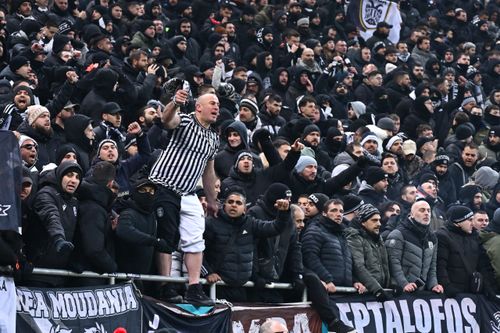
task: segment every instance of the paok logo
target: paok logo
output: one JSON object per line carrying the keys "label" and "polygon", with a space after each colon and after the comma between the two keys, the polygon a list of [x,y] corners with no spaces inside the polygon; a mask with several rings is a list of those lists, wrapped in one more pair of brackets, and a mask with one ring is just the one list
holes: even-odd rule
{"label": "paok logo", "polygon": [[86,328],[84,329],[84,333],[107,333],[103,325],[96,322],[95,325],[95,327]]}
{"label": "paok logo", "polygon": [[72,333],[72,330],[70,329],[64,328],[59,325],[58,325],[51,327],[51,328],[49,333]]}
{"label": "paok logo", "polygon": [[384,7],[383,4],[378,3],[378,1],[373,0],[369,0],[367,1],[363,1],[362,4],[364,4],[363,9],[362,7],[363,12],[363,16],[364,20],[368,25],[372,26],[376,26],[377,24],[380,20],[382,16],[383,12],[382,8]]}
{"label": "paok logo", "polygon": [[500,311],[497,311],[493,316],[495,320],[496,321],[490,320],[490,323],[492,330],[491,332],[494,333],[500,333]]}
{"label": "paok logo", "polygon": [[0,204],[0,216],[8,216],[8,211],[11,207],[11,205],[6,205]]}

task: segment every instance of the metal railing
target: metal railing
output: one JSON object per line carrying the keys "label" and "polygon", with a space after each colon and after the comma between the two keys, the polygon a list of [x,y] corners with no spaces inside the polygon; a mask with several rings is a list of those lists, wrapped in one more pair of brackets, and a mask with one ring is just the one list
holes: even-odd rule
{"label": "metal railing", "polygon": [[[106,273],[100,274],[95,272],[87,271],[80,273],[76,273],[71,271],[59,269],[38,268],[34,268],[33,274],[38,275],[60,276],[82,278],[92,278],[107,279],[111,285],[116,283],[116,280],[138,280],[154,282],[165,282],[182,284],[183,283],[188,283],[188,277],[169,277],[158,275],[137,274],[129,273]],[[225,282],[221,281],[211,284],[205,279],[200,279],[200,283],[206,285],[210,285],[210,298],[214,300],[216,299],[216,290],[217,286],[228,286]],[[266,289],[277,289],[288,290],[293,289],[292,283],[281,283],[275,282],[264,285]],[[356,288],[348,287],[336,286],[336,292],[345,293],[357,293]],[[242,286],[248,288],[252,288],[256,286],[252,281],[248,281]],[[302,297],[302,302],[307,302],[307,291],[305,288]],[[12,271],[9,269],[4,269],[0,269],[0,271]]]}

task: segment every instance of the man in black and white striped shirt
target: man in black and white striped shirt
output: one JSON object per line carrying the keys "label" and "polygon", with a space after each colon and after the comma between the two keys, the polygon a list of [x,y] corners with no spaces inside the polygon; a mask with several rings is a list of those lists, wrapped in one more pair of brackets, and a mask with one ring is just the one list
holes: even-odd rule
{"label": "man in black and white striped shirt", "polygon": [[216,202],[215,185],[214,157],[219,147],[218,135],[210,127],[217,119],[219,112],[219,102],[217,96],[213,94],[206,94],[199,97],[195,106],[195,112],[189,115],[177,113],[179,106],[184,104],[188,98],[188,93],[183,90],[178,90],[172,102],[167,105],[162,115],[163,126],[170,131],[170,140],[167,146],[160,155],[152,168],[149,179],[159,185],[160,189],[155,207],[155,211],[158,222],[158,236],[166,240],[169,248],[168,253],[160,253],[160,273],[164,275],[170,275],[172,257],[171,253],[176,250],[180,240],[180,248],[185,254],[185,263],[188,271],[189,285],[186,294],[186,301],[201,305],[213,305],[212,301],[205,295],[199,282],[203,251],[205,247],[203,236],[205,226],[204,211],[195,193],[196,186],[201,176],[208,203],[207,210],[210,215],[216,215],[218,206]]}

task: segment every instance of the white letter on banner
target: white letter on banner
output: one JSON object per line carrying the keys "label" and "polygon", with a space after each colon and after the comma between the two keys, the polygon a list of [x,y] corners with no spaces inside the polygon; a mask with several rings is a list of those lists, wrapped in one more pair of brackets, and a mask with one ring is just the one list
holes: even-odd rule
{"label": "white letter on banner", "polygon": [[88,309],[88,317],[91,318],[97,316],[98,312],[96,299],[95,294],[89,291],[84,292],[84,294]]}
{"label": "white letter on banner", "polygon": [[474,314],[476,313],[476,305],[474,301],[470,298],[466,298],[462,299],[461,303],[461,307],[464,318],[469,324],[471,327],[466,330],[468,332],[479,333],[480,329],[479,325],[473,315]]}
{"label": "white letter on banner", "polygon": [[48,293],[48,295],[52,305],[52,314],[53,312],[52,318],[55,319],[66,318],[67,316],[64,299],[63,300],[63,296],[61,293],[57,293],[57,296],[52,293]]}
{"label": "white letter on banner", "polygon": [[[294,324],[292,332],[294,332],[311,333],[309,327],[309,320],[306,314],[304,313],[297,313],[294,317]],[[286,321],[284,324],[286,325]]]}
{"label": "white letter on banner", "polygon": [[138,303],[136,299],[135,294],[131,286],[130,285],[126,285],[124,288],[124,291],[126,300],[126,304],[127,310],[136,309],[138,308]]}
{"label": "white letter on banner", "polygon": [[366,305],[369,311],[372,311],[374,315],[373,317],[374,317],[376,328],[376,332],[383,332],[384,330],[384,323],[382,319],[383,319],[380,309],[384,308],[383,307],[382,303],[378,302],[367,302]]}
{"label": "white letter on banner", "polygon": [[233,321],[232,324],[232,332],[235,333],[245,333],[244,331],[243,324],[239,321]]}
{"label": "white letter on banner", "polygon": [[444,308],[446,317],[447,329],[447,333],[462,333],[462,326],[463,328],[462,320],[462,316],[460,306],[456,300],[452,298],[447,298],[444,303]]}
{"label": "white letter on banner", "polygon": [[434,333],[440,333],[441,331],[441,321],[445,320],[445,318],[444,314],[440,309],[443,305],[442,300],[440,299],[432,299],[430,300],[431,306],[433,319]]}
{"label": "white letter on banner", "polygon": [[45,300],[42,293],[40,292],[34,292],[34,294],[36,301],[36,309],[34,317],[43,318],[49,318],[50,316],[50,312],[45,302]]}
{"label": "white letter on banner", "polygon": [[361,333],[365,332],[363,328],[369,325],[370,321],[370,316],[368,311],[366,307],[363,303],[355,302],[350,304],[352,305],[351,306],[354,318],[356,331],[357,330]]}
{"label": "white letter on banner", "polygon": [[397,333],[402,332],[403,328],[400,315],[398,310],[394,301],[387,301],[385,302],[384,303],[384,307],[386,315],[386,326],[387,324],[386,332],[391,332],[395,331]]}
{"label": "white letter on banner", "polygon": [[82,292],[75,292],[74,295],[74,299],[75,299],[78,316],[81,319],[86,319],[88,315],[87,304],[85,300],[84,295]]}
{"label": "white letter on banner", "polygon": [[398,302],[401,308],[401,311],[403,318],[404,332],[415,332],[415,327],[412,323],[411,318],[412,320],[410,313],[407,301],[406,300],[402,300]]}
{"label": "white letter on banner", "polygon": [[32,315],[33,309],[33,296],[31,292],[27,290],[24,290],[18,289],[17,292],[18,293],[17,298],[18,302],[16,311],[19,312],[30,313],[28,314]]}
{"label": "white letter on banner", "polygon": [[68,318],[75,319],[77,315],[77,312],[76,303],[73,297],[74,296],[69,293],[64,293],[64,298],[68,315]]}
{"label": "white letter on banner", "polygon": [[430,310],[428,303],[424,300],[420,299],[414,300],[413,306],[415,317],[415,322],[416,330],[421,333],[428,332],[432,331],[432,322]]}
{"label": "white letter on banner", "polygon": [[98,290],[95,292],[98,304],[98,315],[101,316],[105,316],[109,315],[110,310],[109,308],[109,304],[104,294],[103,290]]}
{"label": "white letter on banner", "polygon": [[347,314],[347,313],[351,312],[350,306],[349,303],[337,303],[337,306],[339,310],[340,316],[340,318],[346,325],[353,326],[355,325],[348,319]]}

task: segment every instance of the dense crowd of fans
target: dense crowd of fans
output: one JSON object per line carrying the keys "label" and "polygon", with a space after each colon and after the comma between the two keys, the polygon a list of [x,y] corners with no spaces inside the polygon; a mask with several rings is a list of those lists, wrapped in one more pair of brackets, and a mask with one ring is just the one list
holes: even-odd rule
{"label": "dense crowd of fans", "polygon": [[[478,292],[493,297],[500,288],[500,163],[500,85],[499,0],[400,0],[398,5],[403,19],[397,43],[388,38],[393,25],[380,21],[367,41],[347,17],[345,0],[260,1],[172,0],[12,0],[0,6],[0,128],[16,134],[24,166],[22,193],[22,243],[1,255],[3,265],[16,263],[21,272],[28,262],[38,267],[71,269],[77,271],[184,274],[183,254],[163,238],[164,232],[177,233],[163,225],[162,218],[171,213],[155,200],[161,186],[151,171],[161,152],[179,139],[161,115],[169,105],[176,105],[181,115],[200,112],[207,94],[217,96],[216,121],[210,125],[221,141],[213,161],[218,180],[214,189],[198,187],[195,193],[206,209],[205,246],[201,275],[212,283],[223,279],[230,286],[218,289],[220,299],[276,302],[298,299],[305,283],[320,315],[332,330],[347,331],[329,304],[328,293],[334,293],[337,286],[353,286],[361,293],[370,293],[382,302],[393,296],[384,289],[397,287],[405,292],[427,290],[452,296],[462,292]],[[96,285],[100,280],[82,279],[69,281],[61,277],[25,276],[21,283],[37,286]],[[293,282],[294,291],[249,292],[240,285],[253,280],[258,289],[272,281]],[[167,283],[158,290],[143,284],[142,289],[166,300],[179,301],[179,290]],[[211,214],[205,193],[217,192],[219,213]],[[156,261],[157,253],[173,254],[173,262],[164,267]],[[188,175],[189,164],[176,177]],[[16,241],[4,236],[3,242],[13,245]]]}

